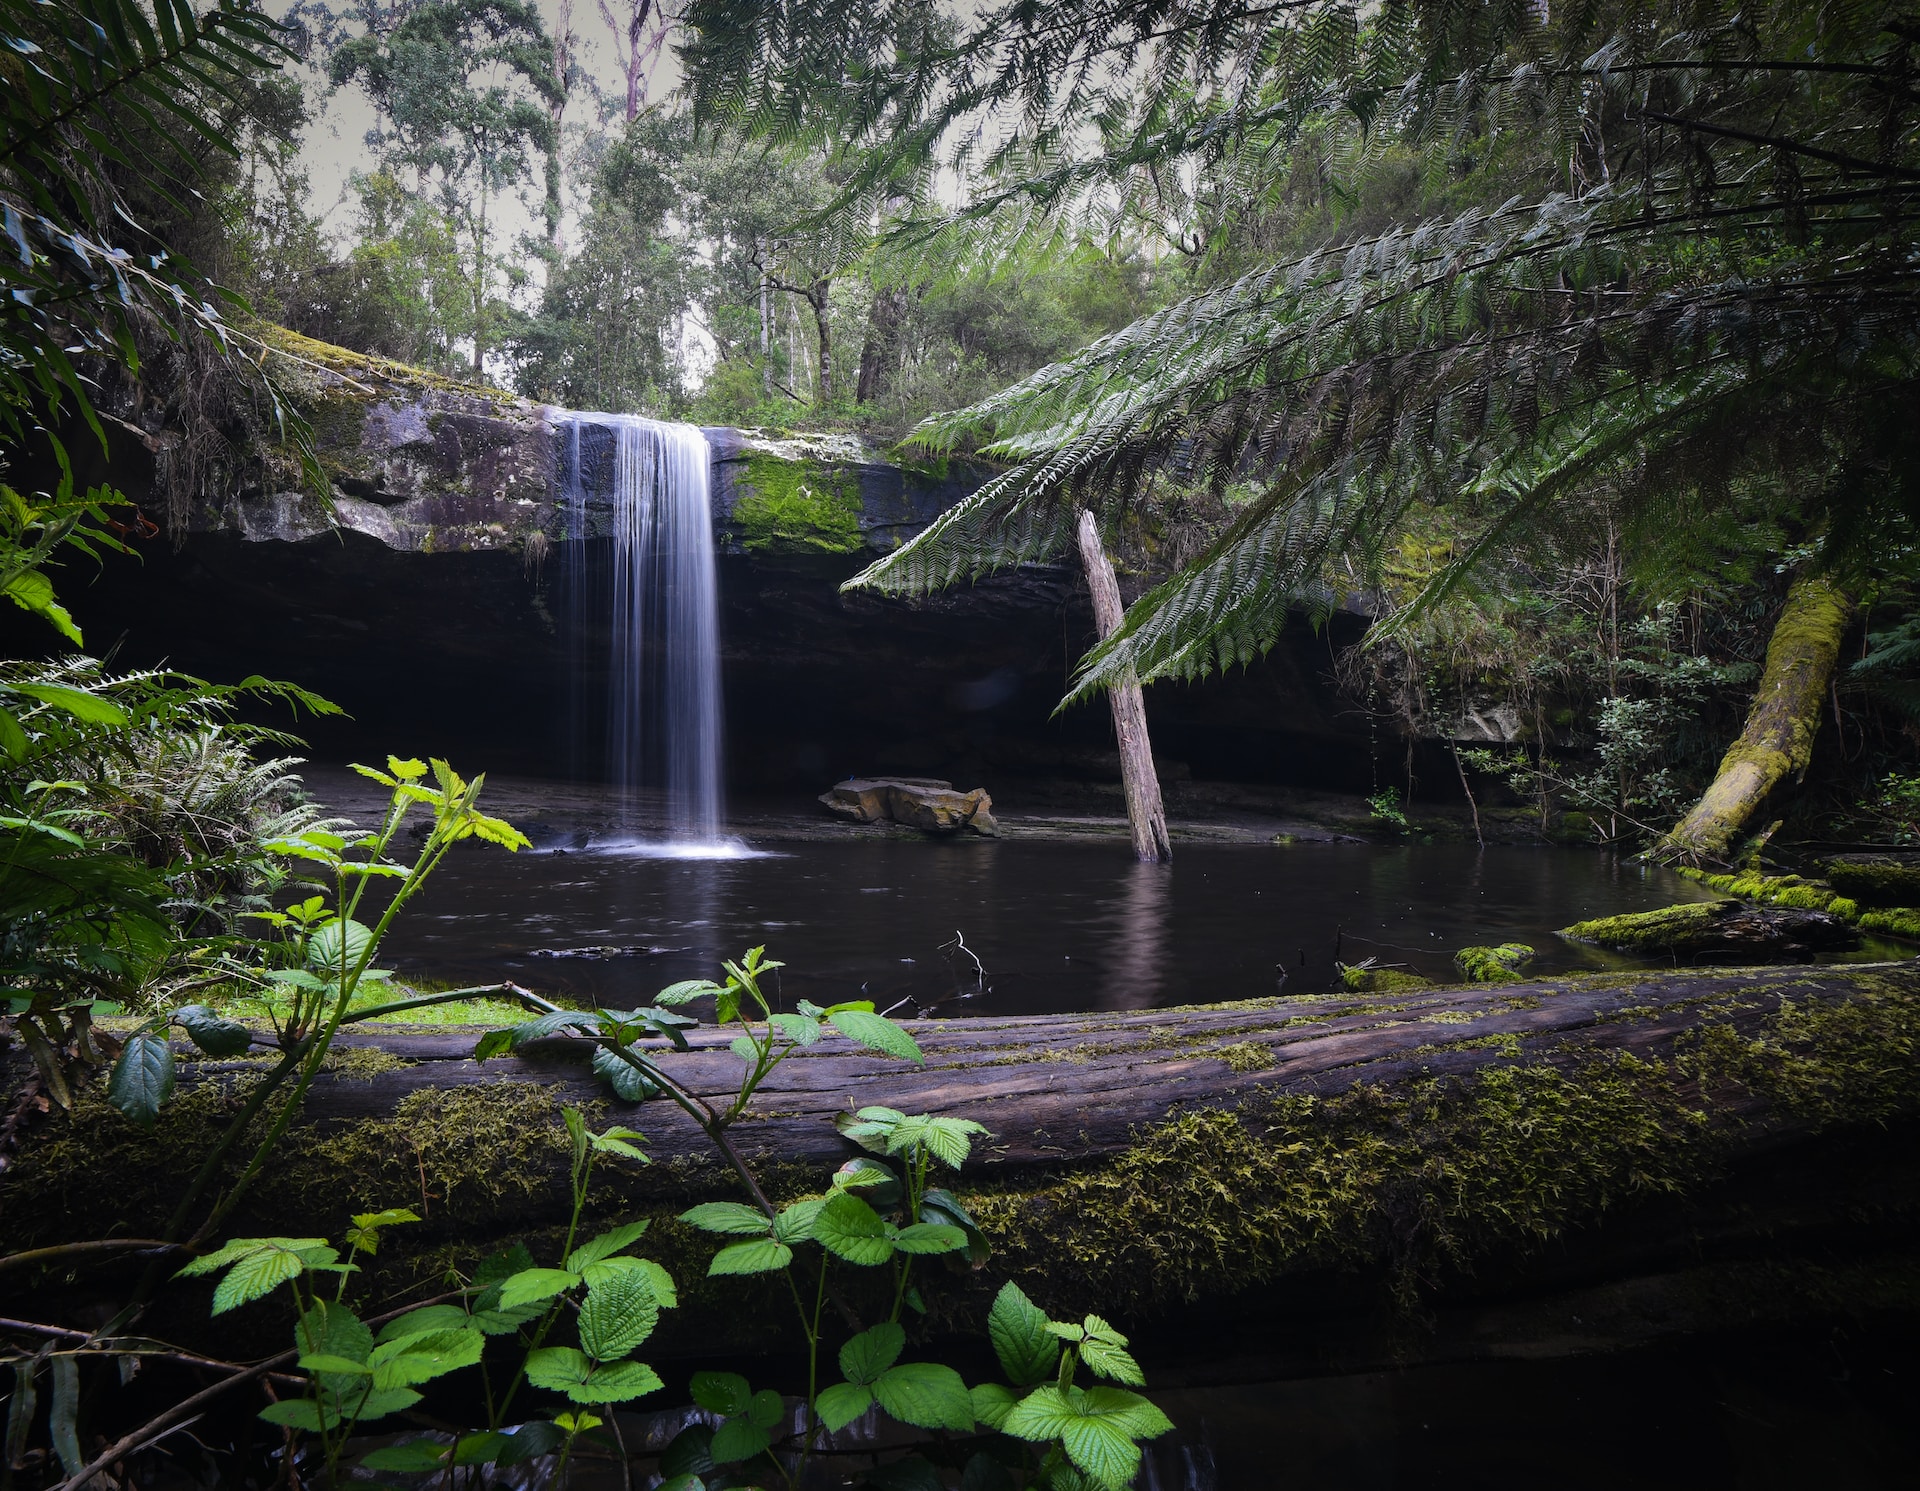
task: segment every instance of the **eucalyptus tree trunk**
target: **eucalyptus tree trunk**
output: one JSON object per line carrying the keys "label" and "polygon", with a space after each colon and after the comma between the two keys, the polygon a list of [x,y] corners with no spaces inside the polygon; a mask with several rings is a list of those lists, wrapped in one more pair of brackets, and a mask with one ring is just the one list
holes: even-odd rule
{"label": "eucalyptus tree trunk", "polygon": [[[1110,688],[1109,697],[1119,750],[1132,844],[1139,861],[1162,862],[1172,859],[1163,803],[1153,760],[1141,686],[1130,678]],[[1090,590],[1098,633],[1104,641],[1120,627],[1123,611],[1115,571],[1103,547],[1093,514],[1083,509],[1078,523],[1078,544]]]}
{"label": "eucalyptus tree trunk", "polygon": [[1742,734],[1728,749],[1708,790],[1659,846],[1660,856],[1674,861],[1726,860],[1732,841],[1772,789],[1787,776],[1803,774],[1810,760],[1823,706],[1853,608],[1852,600],[1826,577],[1804,575],[1794,581],[1770,639],[1763,672]]}

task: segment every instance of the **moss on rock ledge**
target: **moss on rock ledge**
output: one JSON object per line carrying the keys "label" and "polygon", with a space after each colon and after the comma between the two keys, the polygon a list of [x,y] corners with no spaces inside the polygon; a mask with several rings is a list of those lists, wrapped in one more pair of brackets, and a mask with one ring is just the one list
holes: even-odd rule
{"label": "moss on rock ledge", "polygon": [[863,511],[857,473],[808,460],[794,460],[758,451],[748,458],[742,492],[736,497],[729,521],[745,550],[754,551],[774,549],[853,554],[865,544],[860,524]]}

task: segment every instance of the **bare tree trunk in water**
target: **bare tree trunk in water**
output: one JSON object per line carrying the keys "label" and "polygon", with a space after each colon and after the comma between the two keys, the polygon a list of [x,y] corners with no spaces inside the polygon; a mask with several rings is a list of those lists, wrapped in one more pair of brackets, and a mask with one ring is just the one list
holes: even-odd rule
{"label": "bare tree trunk in water", "polygon": [[[1111,688],[1109,696],[1119,751],[1133,848],[1139,861],[1169,862],[1171,853],[1163,804],[1152,755],[1141,685],[1130,679]],[[1092,513],[1083,509],[1078,523],[1078,543],[1091,594],[1097,629],[1103,641],[1120,627],[1123,611],[1115,571],[1105,551]]]}
{"label": "bare tree trunk in water", "polygon": [[1802,576],[1794,581],[1770,639],[1763,672],[1742,734],[1726,752],[1712,785],[1656,850],[1660,858],[1685,861],[1726,860],[1732,841],[1773,787],[1790,774],[1802,774],[1810,761],[1822,709],[1853,608],[1852,600],[1824,576]]}

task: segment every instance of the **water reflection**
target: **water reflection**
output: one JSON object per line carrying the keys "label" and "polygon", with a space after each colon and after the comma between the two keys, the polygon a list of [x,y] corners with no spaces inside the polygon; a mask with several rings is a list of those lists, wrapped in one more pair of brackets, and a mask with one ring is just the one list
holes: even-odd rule
{"label": "water reflection", "polygon": [[1113,901],[1108,940],[1111,951],[1100,1007],[1110,1009],[1148,1008],[1158,1003],[1163,985],[1174,868],[1170,864],[1133,862],[1120,876],[1121,894]]}
{"label": "water reflection", "polygon": [[[473,983],[509,978],[566,996],[627,1007],[679,979],[714,976],[720,961],[761,943],[783,963],[781,991],[824,1004],[860,997],[913,1014],[1005,1014],[1148,1007],[1272,994],[1280,970],[1289,994],[1337,988],[1336,961],[1377,960],[1432,977],[1449,977],[1458,947],[1518,940],[1538,948],[1537,970],[1608,966],[1602,954],[1561,941],[1553,929],[1585,916],[1617,914],[1699,897],[1696,887],[1661,870],[1625,870],[1592,851],[1436,845],[1184,846],[1175,866],[1137,865],[1121,843],[933,842],[890,839],[776,845],[778,857],[690,862],[574,852],[531,856],[457,850],[426,888],[387,946],[399,969]],[[549,957],[564,949],[588,949],[587,956]]]}

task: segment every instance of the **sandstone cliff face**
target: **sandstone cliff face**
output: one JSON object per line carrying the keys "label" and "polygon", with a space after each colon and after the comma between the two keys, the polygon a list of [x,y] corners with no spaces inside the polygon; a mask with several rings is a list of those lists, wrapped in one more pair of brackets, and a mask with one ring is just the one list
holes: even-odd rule
{"label": "sandstone cliff face", "polygon": [[[571,413],[280,332],[274,335],[290,356],[280,378],[312,427],[316,449],[331,486],[329,502],[303,487],[298,466],[284,451],[262,450],[250,465],[255,479],[197,497],[189,509],[189,533],[230,533],[253,542],[302,542],[332,532],[359,533],[395,551],[418,553],[524,551],[611,534],[613,515],[613,436],[605,426],[568,433]],[[987,468],[961,461],[901,465],[846,434],[774,435],[758,431],[711,427],[713,524],[721,551],[761,555],[877,554],[897,546],[986,479]],[[584,508],[570,514],[566,480],[575,466],[575,440]],[[150,479],[145,471],[115,471],[136,491]]]}

